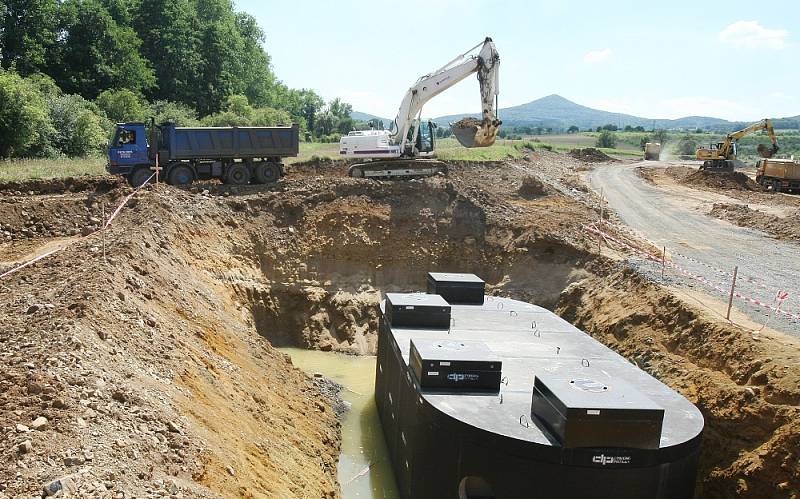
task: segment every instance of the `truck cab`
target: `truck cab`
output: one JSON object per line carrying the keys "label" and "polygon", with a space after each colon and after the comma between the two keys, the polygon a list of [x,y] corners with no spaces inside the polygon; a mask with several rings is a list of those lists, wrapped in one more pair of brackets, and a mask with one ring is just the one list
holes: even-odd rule
{"label": "truck cab", "polygon": [[114,137],[109,146],[107,171],[112,174],[128,175],[138,167],[145,167],[149,170],[150,164],[149,153],[149,145],[146,132],[145,123],[117,123]]}

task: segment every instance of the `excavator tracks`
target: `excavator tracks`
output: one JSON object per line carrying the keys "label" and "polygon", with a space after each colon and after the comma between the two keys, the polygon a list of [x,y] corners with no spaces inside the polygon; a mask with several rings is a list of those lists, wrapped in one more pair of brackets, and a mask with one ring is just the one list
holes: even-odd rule
{"label": "excavator tracks", "polygon": [[447,164],[440,160],[426,159],[408,159],[406,160],[380,160],[355,164],[350,167],[348,171],[348,175],[355,178],[375,178],[379,179],[398,178],[416,178],[427,177],[440,174],[447,175]]}

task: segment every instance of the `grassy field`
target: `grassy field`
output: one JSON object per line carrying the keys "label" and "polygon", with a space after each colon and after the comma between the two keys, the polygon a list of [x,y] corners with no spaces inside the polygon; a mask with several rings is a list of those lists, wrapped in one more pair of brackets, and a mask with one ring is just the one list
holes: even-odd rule
{"label": "grassy field", "polygon": [[0,162],[0,181],[11,181],[29,179],[63,177],[82,175],[100,175],[105,174],[106,158],[98,156],[86,158],[56,158],[5,160]]}
{"label": "grassy field", "polygon": [[[544,148],[559,152],[566,152],[575,148],[593,147],[596,139],[589,135],[574,134],[538,136],[522,140],[498,139],[493,147],[468,149],[463,147],[453,138],[441,139],[437,140],[437,157],[444,160],[491,161],[518,158],[524,154],[524,148],[529,145],[535,149]],[[79,158],[27,159],[0,161],[0,181],[10,181],[37,178],[50,178],[83,175],[100,175],[105,174],[106,157]],[[300,153],[298,157],[285,159],[288,164],[309,160],[314,156],[323,158],[340,159],[338,143],[304,143],[300,144]],[[635,149],[626,142],[621,142],[617,149],[600,149],[607,154],[619,157],[629,157],[642,155],[639,149]]]}

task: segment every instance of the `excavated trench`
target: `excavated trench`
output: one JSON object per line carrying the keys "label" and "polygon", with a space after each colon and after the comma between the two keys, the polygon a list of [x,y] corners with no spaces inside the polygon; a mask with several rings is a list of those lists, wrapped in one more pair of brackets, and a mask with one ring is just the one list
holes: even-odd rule
{"label": "excavated trench", "polygon": [[[177,405],[195,426],[206,426],[216,451],[236,455],[249,445],[238,437],[212,439],[227,426],[214,420],[224,416],[235,422],[239,404],[253,416],[247,430],[257,439],[260,424],[270,424],[270,437],[244,457],[261,459],[266,465],[252,474],[253,480],[280,482],[282,474],[272,463],[281,462],[280,453],[301,449],[309,455],[320,453],[311,446],[338,448],[311,418],[302,415],[312,390],[293,378],[292,387],[263,387],[252,374],[241,383],[235,376],[268,366],[273,384],[282,377],[278,353],[255,351],[250,333],[256,333],[276,346],[367,355],[375,352],[378,302],[384,292],[423,290],[427,271],[466,271],[486,279],[488,292],[532,302],[552,309],[698,404],[707,422],[698,486],[698,497],[796,497],[800,492],[798,346],[764,336],[757,339],[699,312],[659,286],[645,281],[620,264],[592,253],[593,244],[575,236],[592,211],[552,194],[533,200],[499,199],[477,187],[444,179],[400,183],[318,179],[271,190],[230,192],[224,188],[186,192],[164,187],[145,193],[132,209],[124,232],[116,229],[109,243],[127,257],[109,282],[133,305],[171,328],[170,338],[184,338],[166,348],[184,352],[193,344],[189,358],[208,359],[191,368],[173,366],[181,384],[195,396]],[[266,491],[246,482],[252,477],[238,470],[235,479],[220,461],[194,478],[221,495],[243,490]],[[111,324],[121,312],[111,305],[90,305],[91,314]],[[211,418],[203,412],[217,403],[234,407]],[[266,406],[285,412],[275,419],[262,413]],[[281,397],[296,397],[297,386],[302,396],[281,409]],[[299,425],[313,427],[301,436],[291,430]],[[302,470],[303,462],[296,452],[291,462]],[[220,380],[232,378],[231,389]]]}
{"label": "excavated trench", "polygon": [[[235,293],[246,305],[254,328],[275,345],[360,354],[375,353],[378,303],[382,292],[423,290],[427,271],[471,271],[486,279],[488,292],[525,300],[553,309],[698,404],[708,421],[697,491],[704,497],[728,497],[732,494],[753,497],[789,497],[797,488],[797,374],[783,367],[794,360],[775,355],[731,326],[718,323],[677,299],[667,291],[575,245],[544,235],[532,235],[529,228],[490,221],[486,210],[446,184],[423,184],[411,187],[399,185],[341,190],[334,196],[308,197],[302,205],[290,203],[290,214],[274,219],[283,237],[255,232],[248,235],[252,245],[242,253],[254,259],[259,273],[256,279],[232,285]],[[238,206],[242,212],[254,212],[264,207]],[[279,201],[268,209],[281,209],[285,202]]]}

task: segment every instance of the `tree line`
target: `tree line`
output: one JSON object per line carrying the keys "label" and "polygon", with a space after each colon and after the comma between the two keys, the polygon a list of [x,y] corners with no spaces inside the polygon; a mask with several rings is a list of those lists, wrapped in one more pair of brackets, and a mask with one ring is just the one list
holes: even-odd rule
{"label": "tree line", "polygon": [[265,34],[252,15],[236,11],[231,0],[0,0],[0,157],[91,154],[103,147],[113,122],[143,120],[151,116],[183,125],[242,126],[299,123],[306,139],[333,140],[357,126],[350,117],[351,106],[337,99],[327,103],[312,89],[291,89],[275,76],[263,45]]}

